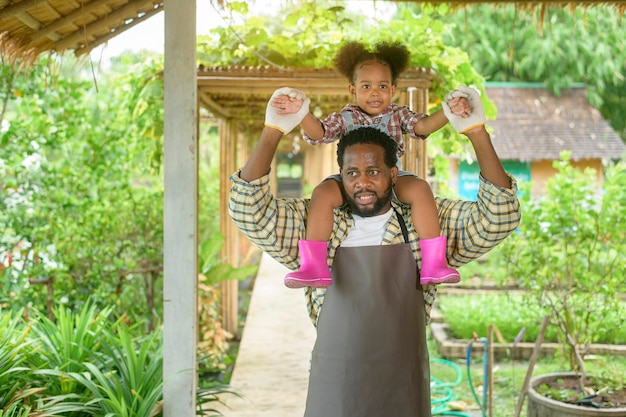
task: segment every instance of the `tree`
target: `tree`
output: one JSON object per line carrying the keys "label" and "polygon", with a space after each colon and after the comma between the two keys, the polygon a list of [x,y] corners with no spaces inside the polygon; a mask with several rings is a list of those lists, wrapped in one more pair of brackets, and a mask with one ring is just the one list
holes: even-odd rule
{"label": "tree", "polygon": [[623,17],[611,6],[553,8],[545,11],[541,8],[522,8],[518,6],[501,6],[477,5],[464,8],[438,18],[450,23],[449,32],[444,36],[445,42],[454,45],[467,52],[475,69],[489,81],[536,82],[545,83],[548,90],[557,95],[564,89],[578,83],[586,84],[589,102],[600,110],[622,137],[626,140],[626,44],[626,27],[623,23]]}
{"label": "tree", "polygon": [[157,61],[132,68],[129,62],[119,76],[93,78],[79,61],[49,57],[37,61],[25,71],[4,67],[2,71],[13,72],[12,84],[3,86],[6,109],[0,140],[1,191],[0,196],[0,260],[4,265],[0,281],[3,296],[10,299],[12,308],[48,306],[49,313],[55,303],[80,308],[89,294],[98,305],[117,305],[117,313],[133,323],[140,322],[148,328],[154,327],[160,311],[162,268],[162,182],[154,166],[160,167],[159,155],[153,151],[160,148],[162,117],[162,90]]}

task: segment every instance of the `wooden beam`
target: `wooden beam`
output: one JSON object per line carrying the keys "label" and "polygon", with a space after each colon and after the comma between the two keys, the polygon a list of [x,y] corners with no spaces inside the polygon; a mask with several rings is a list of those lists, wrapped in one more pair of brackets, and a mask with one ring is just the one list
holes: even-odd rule
{"label": "wooden beam", "polygon": [[68,25],[74,24],[74,21],[85,15],[90,13],[106,4],[106,0],[102,0],[100,1],[94,1],[84,4],[79,8],[65,16],[62,17],[47,25],[31,35],[30,38],[34,42],[45,37],[51,37],[48,35]]}
{"label": "wooden beam", "polygon": [[[103,17],[96,20],[92,23],[88,25],[82,30],[76,31],[55,44],[56,50],[61,51],[86,43],[87,39],[91,34],[116,25],[121,20],[128,20],[130,16],[135,16],[133,19],[140,17],[138,11],[147,6],[153,4],[153,0],[135,0],[135,2],[129,4]],[[154,7],[150,7],[145,13],[149,11]],[[158,5],[158,8],[163,7]]]}
{"label": "wooden beam", "polygon": [[18,19],[25,25],[32,29],[38,29],[41,25],[41,23],[37,20],[33,18],[28,14],[24,12],[22,13],[18,13],[18,14],[14,16]]}
{"label": "wooden beam", "polygon": [[[255,76],[228,76],[214,75],[210,76],[198,75],[198,86],[201,91],[209,93],[254,94],[264,94],[271,95],[275,89],[281,86],[287,86],[305,91],[309,95],[346,95],[348,91],[348,84],[346,80],[336,75],[332,78],[315,74],[295,74],[287,77],[283,74]],[[420,88],[429,88],[432,83],[431,79],[418,79],[400,78],[397,83],[399,88],[415,87]]]}
{"label": "wooden beam", "polygon": [[5,20],[18,15],[25,12],[29,9],[33,7],[43,3],[47,3],[48,0],[26,0],[19,2],[5,8],[1,9],[0,16],[0,20]]}
{"label": "wooden beam", "polygon": [[204,91],[200,90],[199,93],[200,104],[221,118],[228,119],[232,118],[233,114],[226,108],[220,105],[216,102]]}
{"label": "wooden beam", "polygon": [[[199,69],[198,78],[198,87],[201,92],[210,95],[214,94],[249,95],[271,95],[276,88],[287,86],[305,91],[310,97],[331,95],[349,97],[348,88],[348,82],[331,69],[315,70],[304,68],[292,68],[285,70],[275,70],[264,67],[226,67],[222,68]],[[398,89],[405,89],[411,87],[426,89],[430,87],[436,75],[432,70],[421,68],[411,68],[398,79]]]}
{"label": "wooden beam", "polygon": [[[427,181],[428,175],[428,165],[427,144],[425,140],[418,140],[408,139],[406,142],[406,152],[404,156],[403,169],[415,173],[423,179]],[[409,87],[403,94],[406,103],[412,111],[422,113],[427,113],[428,97],[428,89],[424,89],[413,87]]]}

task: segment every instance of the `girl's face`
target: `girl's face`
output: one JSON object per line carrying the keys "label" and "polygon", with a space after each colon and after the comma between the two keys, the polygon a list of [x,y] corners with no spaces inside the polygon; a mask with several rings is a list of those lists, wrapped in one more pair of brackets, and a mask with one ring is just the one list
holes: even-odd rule
{"label": "girl's face", "polygon": [[396,86],[392,84],[391,73],[391,68],[376,61],[370,61],[362,64],[355,70],[355,79],[354,84],[349,87],[350,93],[353,97],[357,105],[366,113],[371,116],[379,115],[391,102],[396,90]]}

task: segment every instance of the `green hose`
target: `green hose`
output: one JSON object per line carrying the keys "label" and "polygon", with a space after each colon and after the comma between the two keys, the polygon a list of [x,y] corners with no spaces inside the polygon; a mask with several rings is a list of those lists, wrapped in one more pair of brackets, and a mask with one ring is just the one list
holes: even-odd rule
{"label": "green hose", "polygon": [[[467,377],[470,388],[474,398],[479,407],[483,417],[487,417],[485,407],[479,400],[474,388],[471,378],[471,360],[472,342],[468,343],[466,358]],[[486,384],[483,389],[487,390]],[[485,376],[487,372],[485,369]],[[485,353],[487,351],[485,348]]]}
{"label": "green hose", "polygon": [[452,389],[460,384],[462,379],[462,372],[459,366],[453,362],[444,359],[432,358],[430,362],[436,362],[450,367],[456,372],[456,380],[453,382],[444,382],[439,380],[431,375],[431,412],[433,416],[451,416],[470,417],[468,414],[451,410],[448,404],[451,401],[455,400],[457,398]]}

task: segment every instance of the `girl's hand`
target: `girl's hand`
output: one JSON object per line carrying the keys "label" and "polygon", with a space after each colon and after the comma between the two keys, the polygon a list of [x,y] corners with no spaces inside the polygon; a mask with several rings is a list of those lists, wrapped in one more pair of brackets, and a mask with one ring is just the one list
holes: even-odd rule
{"label": "girl's hand", "polygon": [[271,103],[272,106],[278,109],[278,114],[290,114],[297,113],[301,108],[305,99],[299,99],[297,94],[296,97],[291,97],[290,95],[282,94],[284,95],[279,95],[274,98]]}
{"label": "girl's hand", "polygon": [[[446,96],[446,100],[442,104],[443,111],[452,126],[460,133],[465,133],[477,127],[485,125],[486,119],[484,109],[478,91],[464,85],[459,85],[458,89],[453,91]],[[454,104],[455,110],[451,109]],[[460,99],[465,100],[464,104]]]}
{"label": "girl's hand", "polygon": [[283,134],[287,134],[297,126],[309,112],[310,99],[302,92],[288,87],[283,87],[278,89],[273,93],[268,102],[266,107],[265,126],[281,131]]}
{"label": "girl's hand", "polygon": [[466,97],[452,97],[447,103],[449,107],[453,114],[461,117],[466,118],[473,112]]}

